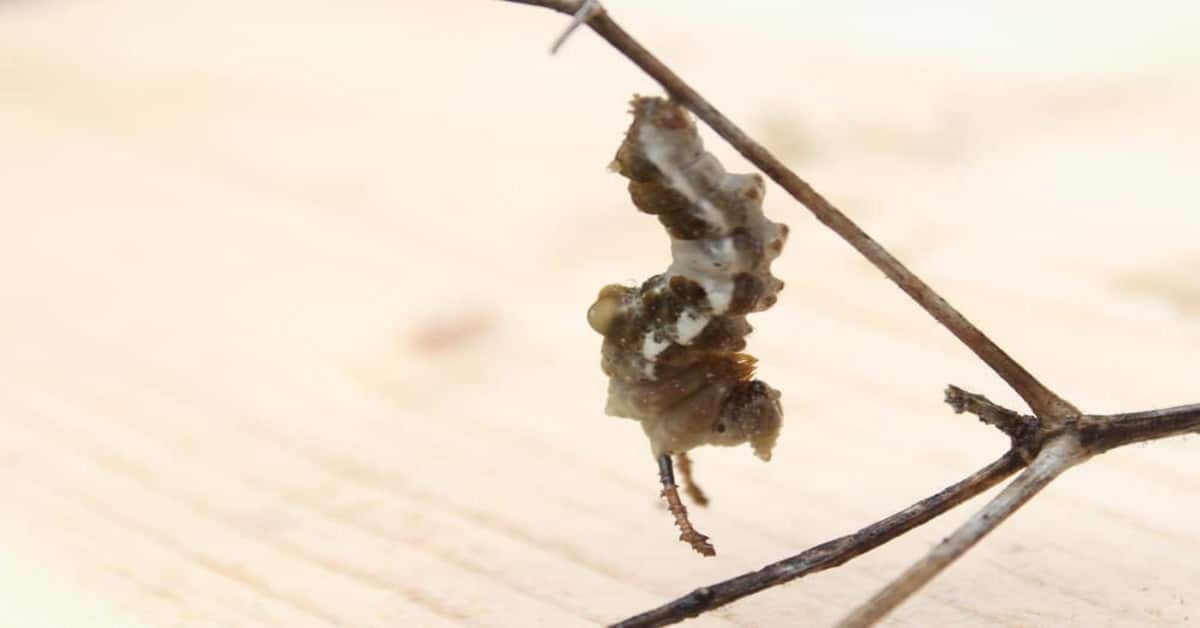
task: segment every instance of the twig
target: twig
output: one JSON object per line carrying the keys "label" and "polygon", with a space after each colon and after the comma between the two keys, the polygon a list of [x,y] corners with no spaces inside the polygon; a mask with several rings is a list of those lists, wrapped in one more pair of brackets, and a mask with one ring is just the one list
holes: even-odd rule
{"label": "twig", "polygon": [[[661,85],[671,97],[689,109],[746,158],[814,214],[816,218],[831,229],[872,263],[1007,382],[1025,401],[1037,416],[1048,422],[1061,423],[1079,416],[1079,410],[1046,387],[977,328],[921,279],[914,274],[851,220],[762,146],[751,138],[669,68],[620,27],[605,11],[593,15],[586,23],[599,35]],[[573,15],[579,12],[586,4],[578,0],[505,0],[511,2],[542,7]]]}
{"label": "twig", "polygon": [[993,426],[1010,436],[1013,449],[1019,451],[1025,458],[1027,462],[1032,461],[1042,444],[1040,436],[1041,423],[1036,417],[1023,415],[995,404],[982,395],[971,393],[950,384],[945,391],[945,401],[958,413],[968,412],[977,415],[982,422]]}
{"label": "twig", "polygon": [[945,401],[958,413],[968,412],[979,417],[982,422],[996,427],[1013,438],[1018,440],[1026,435],[1032,430],[1036,430],[1036,418],[1023,415],[993,403],[983,395],[968,392],[954,385],[949,385],[945,392]]}
{"label": "twig", "polygon": [[883,544],[927,522],[1002,481],[1023,467],[1025,462],[1017,452],[1011,451],[998,460],[961,481],[890,516],[853,533],[815,546],[797,555],[766,566],[761,569],[709,586],[701,588],[664,605],[617,623],[614,627],[629,628],[668,625],[692,617],[768,588],[817,572],[838,566]]}
{"label": "twig", "polygon": [[917,591],[962,555],[1065,470],[1084,461],[1090,456],[1074,433],[1065,433],[1047,442],[1037,457],[1023,473],[982,509],[936,547],[925,557],[840,622],[838,628],[864,628],[873,624]]}
{"label": "twig", "polygon": [[603,10],[598,1],[599,0],[584,0],[574,14],[572,20],[560,35],[556,39],[550,47],[550,54],[556,54],[574,31],[580,26],[592,17],[596,13]]}
{"label": "twig", "polygon": [[1129,444],[1192,433],[1200,433],[1200,403],[1163,409],[1112,415],[1090,416],[1083,417],[1079,429],[1081,441],[1093,453],[1100,453]]}

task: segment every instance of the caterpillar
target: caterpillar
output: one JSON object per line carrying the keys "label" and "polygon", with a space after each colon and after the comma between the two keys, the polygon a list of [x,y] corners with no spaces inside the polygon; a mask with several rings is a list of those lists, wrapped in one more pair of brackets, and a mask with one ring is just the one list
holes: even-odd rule
{"label": "caterpillar", "polygon": [[634,205],[642,212],[656,216],[669,235],[672,260],[667,270],[634,287],[615,284],[603,287],[587,314],[588,325],[603,336],[600,366],[609,379],[606,415],[639,420],[659,464],[664,496],[683,533],[680,537],[705,556],[715,553],[705,536],[693,530],[675,489],[671,456],[680,457],[680,470],[694,498],[701,495],[692,482],[685,452],[702,445],[732,446],[749,443],[757,457],[769,460],[783,420],[779,392],[753,376],[756,360],[744,352],[746,335],[752,331],[745,315],[771,308],[784,284],[770,273],[771,262],[783,251],[789,227],[766,219],[761,208],[765,190],[760,174],[728,174],[714,156],[705,151],[694,122],[680,104],[661,98],[635,96],[631,104],[633,120],[610,168],[629,179],[628,190]]}

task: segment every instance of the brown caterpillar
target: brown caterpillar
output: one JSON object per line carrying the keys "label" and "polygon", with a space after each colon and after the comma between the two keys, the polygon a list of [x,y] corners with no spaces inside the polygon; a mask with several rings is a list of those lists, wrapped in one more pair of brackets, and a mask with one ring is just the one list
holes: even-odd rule
{"label": "brown caterpillar", "polygon": [[783,419],[779,392],[753,377],[755,358],[743,353],[746,335],[752,331],[745,314],[771,308],[784,284],[770,274],[770,263],[781,253],[788,234],[787,226],[767,220],[761,209],[765,185],[758,174],[729,174],[703,146],[694,123],[682,106],[661,98],[634,97],[631,105],[634,119],[611,167],[629,180],[630,197],[640,211],[656,215],[671,237],[672,263],[664,273],[652,277],[636,288],[606,285],[588,312],[588,323],[603,336],[602,369],[610,377],[606,414],[640,420],[660,465],[665,497],[684,534],[680,537],[706,556],[714,552],[704,536],[692,529],[675,490],[671,458],[703,444],[731,446],[749,442],[757,456],[768,461]]}

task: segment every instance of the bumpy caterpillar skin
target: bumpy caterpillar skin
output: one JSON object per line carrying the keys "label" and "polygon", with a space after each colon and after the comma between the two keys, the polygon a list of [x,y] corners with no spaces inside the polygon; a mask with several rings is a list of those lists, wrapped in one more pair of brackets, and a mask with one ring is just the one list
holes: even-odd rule
{"label": "bumpy caterpillar skin", "polygon": [[741,352],[751,328],[744,315],[771,308],[784,284],[770,274],[770,263],[781,253],[788,234],[787,226],[767,220],[761,210],[765,184],[759,175],[729,174],[703,147],[693,121],[681,106],[661,98],[635,97],[631,105],[634,119],[611,167],[628,179],[631,198],[640,211],[656,215],[671,237],[672,262],[666,272],[647,279],[640,287],[605,286],[588,312],[588,323],[603,336],[602,368],[610,378],[606,414],[640,420],[656,456],[679,454],[703,444],[731,446],[749,442],[760,459],[769,460],[783,419],[779,392],[753,377],[755,358]]}

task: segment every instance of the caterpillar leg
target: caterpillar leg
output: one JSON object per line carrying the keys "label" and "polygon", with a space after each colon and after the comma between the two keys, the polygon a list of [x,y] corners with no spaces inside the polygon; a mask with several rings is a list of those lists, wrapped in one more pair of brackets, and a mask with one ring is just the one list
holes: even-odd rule
{"label": "caterpillar leg", "polygon": [[692,500],[696,504],[700,506],[707,506],[709,501],[705,493],[695,481],[692,472],[691,460],[687,453],[676,454],[675,461],[682,483],[685,492]]}
{"label": "caterpillar leg", "polygon": [[668,508],[681,532],[679,539],[686,542],[697,552],[705,556],[715,556],[715,550],[706,535],[700,533],[693,527],[688,518],[686,509],[681,500],[675,483],[673,466],[670,454],[664,454],[658,457],[660,476],[663,487],[661,495],[666,500]]}

